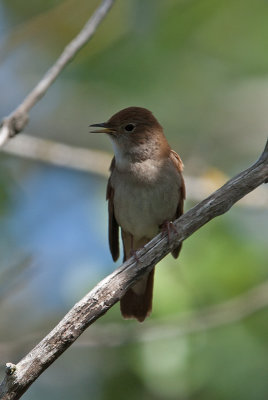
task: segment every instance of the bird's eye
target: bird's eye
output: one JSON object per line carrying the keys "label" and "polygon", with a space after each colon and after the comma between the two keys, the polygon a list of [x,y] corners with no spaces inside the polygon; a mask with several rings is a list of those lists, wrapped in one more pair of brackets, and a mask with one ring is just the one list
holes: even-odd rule
{"label": "bird's eye", "polygon": [[130,132],[134,130],[135,126],[134,124],[128,124],[124,127],[125,131]]}

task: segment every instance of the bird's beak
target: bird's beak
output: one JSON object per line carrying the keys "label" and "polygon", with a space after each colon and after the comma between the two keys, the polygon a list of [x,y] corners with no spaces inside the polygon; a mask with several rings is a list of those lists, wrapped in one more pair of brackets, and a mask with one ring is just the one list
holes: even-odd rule
{"label": "bird's beak", "polygon": [[115,130],[110,127],[109,127],[107,123],[99,123],[95,124],[89,125],[89,127],[97,127],[102,129],[92,130],[89,132],[93,133],[105,133],[110,134],[115,133]]}

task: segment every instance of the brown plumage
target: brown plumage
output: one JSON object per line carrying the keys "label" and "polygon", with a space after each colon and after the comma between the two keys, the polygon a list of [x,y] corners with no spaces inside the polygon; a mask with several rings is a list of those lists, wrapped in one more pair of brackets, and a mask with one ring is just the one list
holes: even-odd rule
{"label": "brown plumage", "polygon": [[[183,204],[185,197],[185,187],[182,175],[183,164],[177,153],[171,149],[165,137],[161,126],[149,110],[138,107],[130,107],[119,112],[112,117],[106,123],[91,125],[101,128],[98,132],[106,132],[112,140],[115,154],[110,167],[110,176],[107,187],[107,194],[109,217],[109,245],[114,262],[119,258],[119,228],[120,226],[124,250],[124,260],[128,259],[138,249],[142,247],[158,233],[163,225],[178,218],[183,212]],[[141,322],[150,314],[152,307],[154,268],[142,278],[121,298],[121,313],[126,318],[135,318]],[[172,250],[173,257],[177,258],[181,249],[181,245]]]}

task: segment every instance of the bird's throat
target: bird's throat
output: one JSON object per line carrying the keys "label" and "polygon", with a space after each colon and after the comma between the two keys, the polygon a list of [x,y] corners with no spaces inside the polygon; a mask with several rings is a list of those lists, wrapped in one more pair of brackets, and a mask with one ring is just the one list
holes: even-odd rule
{"label": "bird's throat", "polygon": [[114,152],[115,156],[116,166],[119,170],[127,170],[132,169],[132,164],[148,162],[152,161],[152,162],[156,163],[160,162],[164,157],[162,156],[167,154],[166,149],[167,149],[169,153],[169,146],[162,147],[158,140],[149,140],[151,141],[138,142],[136,143],[130,140],[126,141],[121,139],[117,139],[111,138]]}

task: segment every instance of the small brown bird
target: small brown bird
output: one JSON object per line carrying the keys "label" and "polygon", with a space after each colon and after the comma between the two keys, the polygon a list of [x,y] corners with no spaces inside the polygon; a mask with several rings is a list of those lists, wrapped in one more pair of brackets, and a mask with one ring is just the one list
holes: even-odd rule
{"label": "small brown bird", "polygon": [[[185,187],[182,175],[183,164],[178,154],[171,149],[164,135],[162,127],[149,110],[138,107],[129,107],[115,114],[105,123],[94,124],[89,126],[101,128],[92,132],[104,132],[111,138],[115,156],[112,161],[110,168],[111,172],[107,187],[107,194],[109,217],[109,245],[114,262],[119,258],[119,225],[121,229],[124,252],[124,261],[131,257],[137,249],[141,248],[155,236],[162,229],[170,229],[170,222],[179,217],[183,212],[183,204],[185,197]],[[121,312],[124,318],[135,318],[141,322],[150,314],[152,307],[154,268],[142,278],[120,299]],[[172,250],[173,257],[177,258],[181,249],[181,245]]]}

